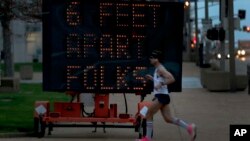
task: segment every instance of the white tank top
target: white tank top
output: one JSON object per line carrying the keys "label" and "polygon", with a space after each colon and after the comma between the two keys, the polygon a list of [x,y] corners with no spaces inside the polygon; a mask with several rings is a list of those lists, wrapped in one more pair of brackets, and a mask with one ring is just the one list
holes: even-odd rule
{"label": "white tank top", "polygon": [[[165,84],[166,83],[163,77],[159,75],[158,74],[157,72],[159,67],[164,67],[162,66],[160,66],[157,68],[155,70],[153,80],[154,83],[154,87],[160,84],[160,83],[164,83]],[[163,85],[158,89],[156,90],[155,88],[153,92],[154,96],[156,94],[169,94],[169,93],[167,85]]]}

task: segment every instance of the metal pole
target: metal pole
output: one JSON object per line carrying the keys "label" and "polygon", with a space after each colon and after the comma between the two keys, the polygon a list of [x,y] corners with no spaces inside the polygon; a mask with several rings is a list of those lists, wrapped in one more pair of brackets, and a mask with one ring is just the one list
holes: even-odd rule
{"label": "metal pole", "polygon": [[234,56],[235,51],[234,46],[235,42],[234,39],[235,41],[234,26],[234,1],[232,0],[228,0],[228,18],[229,24],[228,22],[229,28],[229,45],[230,61],[230,87],[232,92],[235,92],[236,90],[236,84],[235,77],[236,79],[235,63],[235,54]]}
{"label": "metal pole", "polygon": [[[220,48],[220,52],[222,56],[221,60],[220,61],[220,67],[222,71],[225,71],[225,41],[222,41],[221,44]],[[225,0],[220,0],[220,8],[221,6],[220,11],[221,15],[220,13],[221,21],[221,26],[225,28],[224,25],[225,12],[226,8],[225,4]],[[225,29],[227,35],[227,33],[228,29]]]}
{"label": "metal pole", "polygon": [[197,43],[196,44],[196,64],[199,64],[199,46],[200,42],[199,44],[198,28],[198,5],[197,0],[195,0],[195,31]]}
{"label": "metal pole", "polygon": [[205,19],[208,20],[209,18],[209,9],[208,4],[209,4],[208,0],[205,0]]}
{"label": "metal pole", "polygon": [[[209,41],[205,38],[204,37],[205,41],[205,52],[204,63],[207,64],[209,63],[209,58],[210,60],[209,56],[209,52],[211,44],[210,41]],[[208,26],[209,21],[208,23],[209,19],[209,0],[205,0],[205,21],[207,22],[205,26],[206,26],[205,29],[207,30],[209,27],[208,28],[209,24]]]}
{"label": "metal pole", "polygon": [[190,11],[191,12],[190,8],[191,10],[190,5],[188,8],[187,6],[186,12],[187,20],[186,24],[187,23],[186,27],[187,25],[187,54],[190,62],[191,58],[191,38],[192,34],[191,29],[192,28],[191,25],[190,19],[191,15]]}
{"label": "metal pole", "polygon": [[248,94],[250,94],[250,63],[248,63],[247,65],[247,69],[248,83]]}

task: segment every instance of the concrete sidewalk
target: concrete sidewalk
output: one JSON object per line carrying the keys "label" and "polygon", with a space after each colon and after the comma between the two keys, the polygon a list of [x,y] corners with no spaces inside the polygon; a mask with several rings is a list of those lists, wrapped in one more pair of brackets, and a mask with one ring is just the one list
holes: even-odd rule
{"label": "concrete sidewalk", "polygon": [[[229,141],[229,124],[250,124],[250,114],[249,110],[250,104],[250,96],[246,94],[246,91],[239,92],[235,93],[212,93],[207,91],[203,89],[183,89],[183,93],[172,93],[171,96],[172,99],[171,108],[173,115],[189,122],[193,122],[197,124],[198,128],[198,136],[197,141]],[[92,133],[93,128],[55,128],[51,136],[47,136],[43,139],[29,138],[18,138],[0,139],[3,140],[16,140],[20,141],[47,140],[55,141],[57,140],[64,141],[79,140],[84,141],[86,140],[99,141],[103,140],[108,141],[130,141],[134,140],[138,136],[133,129],[108,129],[106,134],[102,133],[102,128],[98,129],[98,133]],[[189,137],[186,131],[174,125],[166,124],[165,123],[160,113],[156,113],[158,114],[154,117],[154,141],[188,141]],[[113,95],[111,98],[111,103],[118,103],[118,107],[119,113],[124,113],[125,109],[122,95]],[[128,95],[127,97],[128,99],[129,113],[136,113],[136,104],[140,99],[134,95]],[[152,96],[147,96],[146,100],[151,100]]]}
{"label": "concrete sidewalk", "polygon": [[[173,115],[189,122],[193,122],[197,124],[198,128],[198,136],[197,141],[229,141],[229,124],[250,124],[250,114],[249,110],[250,106],[250,96],[245,93],[247,92],[229,93],[212,93],[207,91],[203,89],[184,89],[182,93],[172,93],[171,96],[172,99],[171,108]],[[125,141],[134,140],[138,135],[131,129],[108,129],[108,134],[102,134],[102,129],[99,129],[99,133],[96,135],[91,133],[92,129],[77,129],[74,128],[70,129],[56,129],[55,134],[46,138],[49,139],[59,138],[61,139],[66,138],[75,139],[80,138],[83,140],[104,140],[111,141],[120,140]],[[160,113],[156,113],[158,114],[154,117],[154,141],[190,141],[189,137],[186,131],[174,125],[166,124],[162,118]],[[139,99],[133,95],[128,96],[129,106],[130,112],[134,114],[135,104]],[[119,105],[120,112],[124,112],[124,107],[123,100],[120,96],[114,95],[112,101],[118,101]],[[148,96],[146,100],[151,100],[152,96]]]}

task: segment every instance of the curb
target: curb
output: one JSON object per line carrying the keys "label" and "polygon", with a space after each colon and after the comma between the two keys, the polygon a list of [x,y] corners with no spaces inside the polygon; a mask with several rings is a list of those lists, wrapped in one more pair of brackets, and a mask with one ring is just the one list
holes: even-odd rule
{"label": "curb", "polygon": [[0,133],[0,138],[9,138],[22,137],[29,137],[33,136],[33,133],[29,132],[25,133],[26,132],[22,133]]}

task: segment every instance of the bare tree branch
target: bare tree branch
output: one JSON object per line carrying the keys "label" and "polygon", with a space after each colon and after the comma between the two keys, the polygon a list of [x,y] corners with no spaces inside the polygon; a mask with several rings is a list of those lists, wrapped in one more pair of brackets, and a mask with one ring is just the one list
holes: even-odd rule
{"label": "bare tree branch", "polygon": [[0,22],[1,20],[20,19],[26,21],[41,21],[42,17],[42,0],[1,0],[0,3]]}

